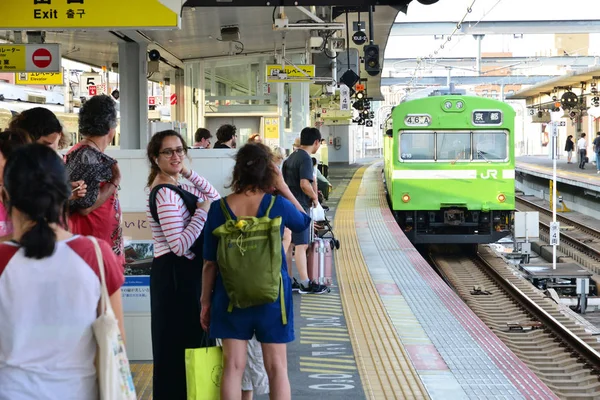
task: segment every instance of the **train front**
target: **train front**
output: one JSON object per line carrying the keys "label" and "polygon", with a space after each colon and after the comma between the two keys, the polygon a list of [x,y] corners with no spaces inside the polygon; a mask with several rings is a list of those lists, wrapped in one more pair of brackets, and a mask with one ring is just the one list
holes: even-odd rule
{"label": "train front", "polygon": [[492,243],[510,234],[515,204],[514,125],[515,112],[511,106],[499,101],[479,97],[450,95],[429,97],[405,102],[395,107],[392,113],[392,128],[385,132],[391,145],[386,155],[386,183],[391,205],[405,233],[413,243]]}

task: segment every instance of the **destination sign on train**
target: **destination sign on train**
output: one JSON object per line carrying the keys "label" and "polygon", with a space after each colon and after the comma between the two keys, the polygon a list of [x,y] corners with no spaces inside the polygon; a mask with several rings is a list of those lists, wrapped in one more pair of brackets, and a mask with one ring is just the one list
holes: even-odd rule
{"label": "destination sign on train", "polygon": [[172,0],[123,0],[1,0],[2,6],[2,17],[0,21],[0,29],[79,29],[108,28],[144,28],[149,29],[178,28],[180,21],[179,12],[174,12],[170,5]]}
{"label": "destination sign on train", "polygon": [[473,125],[501,125],[503,121],[503,115],[502,111],[496,110],[477,110],[473,112],[472,121]]}

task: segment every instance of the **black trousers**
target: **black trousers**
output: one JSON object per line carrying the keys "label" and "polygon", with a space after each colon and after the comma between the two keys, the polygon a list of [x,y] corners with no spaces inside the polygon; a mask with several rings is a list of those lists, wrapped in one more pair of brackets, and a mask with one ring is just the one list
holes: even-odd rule
{"label": "black trousers", "polygon": [[586,155],[587,153],[585,149],[580,149],[579,152],[580,159],[579,168],[583,169],[585,165],[586,161]]}
{"label": "black trousers", "polygon": [[153,260],[150,278],[151,324],[152,344],[154,365],[153,376],[153,400],[187,400],[185,364],[185,349],[204,347],[208,344],[214,347],[214,341],[210,343],[200,324],[200,300],[202,281],[202,259],[190,260],[184,257],[179,257],[172,253],[168,253]]}

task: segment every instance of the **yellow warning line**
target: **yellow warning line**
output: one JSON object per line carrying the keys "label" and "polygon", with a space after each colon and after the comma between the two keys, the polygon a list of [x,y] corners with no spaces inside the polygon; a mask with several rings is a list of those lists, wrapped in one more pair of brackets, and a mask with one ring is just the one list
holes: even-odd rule
{"label": "yellow warning line", "polygon": [[368,399],[428,399],[429,397],[396,333],[394,326],[375,287],[362,254],[355,227],[355,202],[366,167],[363,167],[356,172],[340,201],[336,212],[334,224],[341,246],[340,251],[335,252],[335,264],[341,298],[360,376]]}

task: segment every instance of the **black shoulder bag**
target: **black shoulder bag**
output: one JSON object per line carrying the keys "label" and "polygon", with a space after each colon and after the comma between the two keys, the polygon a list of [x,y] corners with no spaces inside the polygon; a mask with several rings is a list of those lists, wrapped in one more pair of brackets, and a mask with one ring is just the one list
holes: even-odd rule
{"label": "black shoulder bag", "polygon": [[[149,197],[149,203],[151,215],[155,222],[160,223],[157,210],[156,201],[156,195],[159,189],[165,187],[171,189],[181,197],[191,216],[193,216],[197,208],[198,197],[191,193],[181,188],[181,187],[170,184],[161,184],[154,187],[151,191]],[[204,228],[200,235],[196,240],[190,249],[198,258],[203,259]]]}

